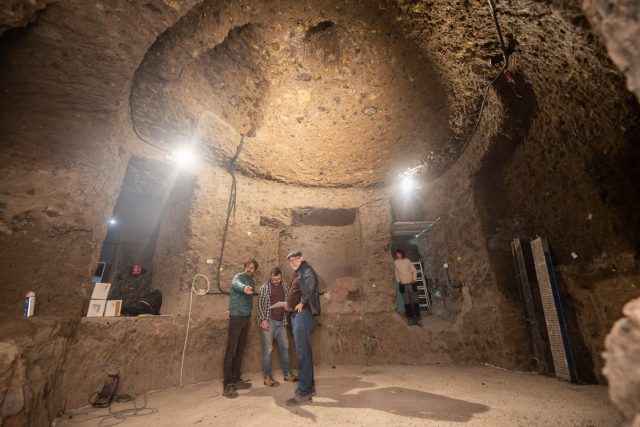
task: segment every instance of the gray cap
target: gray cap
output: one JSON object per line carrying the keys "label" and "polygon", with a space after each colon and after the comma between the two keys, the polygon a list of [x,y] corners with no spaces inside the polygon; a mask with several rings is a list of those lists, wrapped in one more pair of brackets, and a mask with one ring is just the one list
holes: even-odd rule
{"label": "gray cap", "polygon": [[295,250],[291,252],[286,256],[287,261],[288,260],[293,257],[301,257],[302,255],[301,251],[297,250]]}

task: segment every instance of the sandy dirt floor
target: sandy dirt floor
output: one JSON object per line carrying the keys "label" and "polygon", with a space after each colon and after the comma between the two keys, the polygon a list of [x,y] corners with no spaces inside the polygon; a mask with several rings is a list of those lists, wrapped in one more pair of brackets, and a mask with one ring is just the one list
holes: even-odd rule
{"label": "sandy dirt floor", "polygon": [[[221,396],[221,382],[206,383],[147,393],[147,408],[137,416],[120,419],[109,416],[108,410],[78,409],[72,418],[64,417],[55,421],[54,426],[104,426],[120,424],[126,426],[257,426],[308,423],[317,425],[390,426],[458,425],[463,423],[474,426],[621,426],[621,419],[608,400],[606,387],[577,385],[529,373],[513,372],[486,366],[402,366],[382,365],[365,367],[349,366],[324,366],[316,368],[317,395],[311,404],[297,407],[286,407],[285,400],[293,395],[294,387],[293,383],[282,383],[278,388],[267,388],[262,385],[260,372],[246,376],[255,384],[251,390],[243,391],[238,399],[227,399]],[[113,412],[131,407],[132,403],[117,403],[112,405]],[[141,395],[137,401],[139,407],[145,402]],[[274,377],[281,381],[281,373]]]}

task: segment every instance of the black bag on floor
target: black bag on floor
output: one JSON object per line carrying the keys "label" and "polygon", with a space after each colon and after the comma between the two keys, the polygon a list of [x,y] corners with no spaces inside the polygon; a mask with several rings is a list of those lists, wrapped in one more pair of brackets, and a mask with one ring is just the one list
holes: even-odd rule
{"label": "black bag on floor", "polygon": [[158,290],[153,290],[146,295],[143,299],[129,307],[123,307],[121,310],[121,315],[126,316],[137,316],[143,314],[159,315],[162,302],[162,293]]}

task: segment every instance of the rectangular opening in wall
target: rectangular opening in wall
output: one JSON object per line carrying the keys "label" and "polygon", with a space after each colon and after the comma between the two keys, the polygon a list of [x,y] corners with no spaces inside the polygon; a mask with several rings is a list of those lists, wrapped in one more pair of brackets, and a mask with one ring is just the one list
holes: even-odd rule
{"label": "rectangular opening in wall", "polygon": [[316,226],[346,226],[354,224],[358,210],[354,208],[333,208],[335,209],[321,208],[306,207],[292,210],[292,225],[297,226],[307,225]]}
{"label": "rectangular opening in wall", "polygon": [[142,157],[132,157],[128,164],[124,180],[111,218],[103,245],[93,281],[110,282],[109,300],[122,300],[122,308],[134,306],[153,290],[159,290],[163,295],[164,303],[177,293],[181,273],[184,266],[184,256],[190,232],[189,214],[195,186],[195,177],[179,171],[173,165]]}

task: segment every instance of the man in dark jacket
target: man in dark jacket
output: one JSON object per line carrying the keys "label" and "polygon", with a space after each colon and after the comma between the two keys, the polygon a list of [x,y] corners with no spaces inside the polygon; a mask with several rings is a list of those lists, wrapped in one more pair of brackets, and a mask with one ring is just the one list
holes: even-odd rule
{"label": "man in dark jacket", "polygon": [[238,397],[237,389],[248,389],[252,384],[240,378],[242,357],[246,342],[253,302],[252,298],[255,291],[255,283],[253,276],[258,267],[257,260],[251,259],[244,264],[244,270],[233,277],[230,294],[229,325],[227,343],[224,359],[223,376],[223,395],[228,398]]}
{"label": "man in dark jacket", "polygon": [[298,388],[294,396],[285,403],[290,406],[303,404],[311,401],[314,390],[314,380],[311,335],[315,317],[320,314],[319,288],[316,272],[303,260],[301,251],[295,251],[286,256],[294,272],[287,300],[287,308],[291,313],[291,321],[296,350],[298,369]]}

